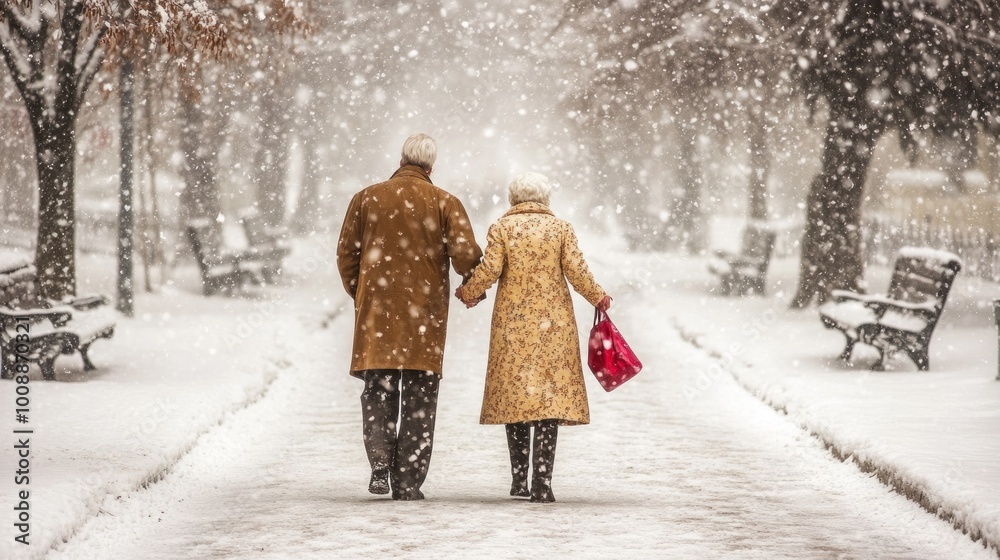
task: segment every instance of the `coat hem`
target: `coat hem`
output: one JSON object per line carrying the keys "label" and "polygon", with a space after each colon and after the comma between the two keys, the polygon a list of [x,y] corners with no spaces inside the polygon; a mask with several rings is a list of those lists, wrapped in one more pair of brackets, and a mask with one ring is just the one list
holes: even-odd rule
{"label": "coat hem", "polygon": [[351,369],[349,373],[354,377],[363,380],[363,372],[374,370],[396,370],[400,371],[405,370],[410,370],[431,372],[435,374],[438,378],[442,378],[442,372],[439,370],[426,368],[414,367],[395,366],[393,367],[373,367],[357,369]]}
{"label": "coat hem", "polygon": [[526,418],[513,419],[506,421],[491,419],[488,420],[480,418],[480,425],[502,425],[514,423],[533,422],[544,420],[556,420],[559,426],[566,426],[589,425],[591,420],[587,419],[583,420],[575,419],[555,418],[548,416],[549,417]]}

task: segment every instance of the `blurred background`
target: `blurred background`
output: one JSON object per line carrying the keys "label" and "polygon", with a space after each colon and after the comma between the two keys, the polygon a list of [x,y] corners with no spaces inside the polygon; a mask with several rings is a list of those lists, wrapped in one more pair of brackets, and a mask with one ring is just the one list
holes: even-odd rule
{"label": "blurred background", "polygon": [[[131,131],[135,252],[151,290],[190,252],[180,234],[183,222],[199,215],[222,222],[254,207],[272,224],[288,224],[296,234],[337,232],[351,194],[392,174],[405,136],[425,131],[439,142],[433,181],[462,198],[480,229],[506,207],[506,184],[517,171],[539,170],[558,184],[552,204],[581,226],[625,236],[633,250],[706,251],[717,220],[766,221],[779,231],[779,253],[800,252],[807,222],[833,224],[811,243],[839,234],[858,252],[872,228],[916,229],[961,252],[961,235],[989,245],[997,231],[1000,155],[997,143],[997,8],[993,3],[901,0],[815,3],[791,0],[554,2],[455,0],[418,1],[153,1],[133,2],[4,2],[0,36],[6,61],[0,76],[0,244],[31,250],[54,235],[63,251],[115,252],[121,208],[122,130]],[[64,138],[72,130],[70,179],[38,176],[67,141],[44,144],[44,135]],[[58,67],[59,55],[75,37],[74,68]],[[60,102],[63,81],[75,87],[77,104]],[[127,82],[134,92],[126,113],[121,94]],[[77,35],[66,34],[68,17],[76,17]]]}

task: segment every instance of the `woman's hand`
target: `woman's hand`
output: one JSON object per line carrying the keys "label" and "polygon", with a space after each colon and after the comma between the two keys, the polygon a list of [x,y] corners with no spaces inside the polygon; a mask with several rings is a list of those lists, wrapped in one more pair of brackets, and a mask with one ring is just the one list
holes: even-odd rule
{"label": "woman's hand", "polygon": [[476,306],[477,304],[485,299],[485,293],[480,299],[470,301],[465,298],[464,293],[463,286],[459,286],[455,292],[455,296],[465,304],[466,308],[471,308]]}
{"label": "woman's hand", "polygon": [[609,295],[605,295],[605,296],[596,306],[600,311],[605,312],[610,308],[612,299]]}

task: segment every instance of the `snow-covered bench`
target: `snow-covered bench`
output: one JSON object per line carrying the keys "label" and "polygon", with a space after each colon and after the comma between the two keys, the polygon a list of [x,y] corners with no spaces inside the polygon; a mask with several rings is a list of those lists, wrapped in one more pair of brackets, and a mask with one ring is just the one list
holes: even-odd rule
{"label": "snow-covered bench", "polygon": [[735,292],[739,295],[745,295],[752,291],[762,295],[766,294],[766,274],[773,251],[776,233],[761,223],[750,222],[743,232],[740,252],[736,254],[717,250],[708,265],[709,271],[718,276],[721,281],[721,291],[723,295],[730,295]]}
{"label": "snow-covered bench", "polygon": [[881,359],[871,368],[878,371],[884,368],[885,360],[899,351],[904,352],[922,370],[929,369],[929,345],[932,334],[942,312],[953,282],[962,265],[959,257],[949,252],[924,248],[904,247],[897,256],[887,295],[865,295],[843,290],[832,291],[832,300],[825,302],[819,309],[821,319],[825,327],[841,330],[848,340],[840,357],[849,361],[854,345],[859,341],[877,348]]}
{"label": "snow-covered bench", "polygon": [[290,252],[290,246],[288,242],[289,233],[286,227],[268,225],[261,214],[254,207],[240,211],[239,220],[244,230],[250,250],[256,253],[264,264],[262,270],[265,280],[272,283],[281,273],[283,260]]}
{"label": "snow-covered bench", "polygon": [[235,250],[224,246],[221,232],[216,224],[206,219],[196,219],[188,222],[186,228],[189,241],[193,249],[201,277],[204,295],[212,295],[220,291],[230,295],[249,284],[260,285],[264,283],[263,269],[268,262],[252,249],[244,250]]}
{"label": "snow-covered bench", "polygon": [[92,296],[67,300],[60,304],[40,298],[35,267],[24,261],[4,264],[0,270],[0,346],[3,356],[0,378],[9,379],[15,375],[19,363],[34,362],[40,365],[45,380],[54,380],[54,361],[59,354],[71,354],[79,351],[86,371],[96,369],[88,355],[89,346],[99,338],[111,338],[114,334],[116,315],[105,296]]}

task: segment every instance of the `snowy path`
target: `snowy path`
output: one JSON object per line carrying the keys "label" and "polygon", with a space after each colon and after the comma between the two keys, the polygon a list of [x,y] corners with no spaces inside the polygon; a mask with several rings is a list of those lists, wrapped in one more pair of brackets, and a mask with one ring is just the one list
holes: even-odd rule
{"label": "snowy path", "polygon": [[231,416],[199,442],[163,480],[145,490],[104,503],[104,514],[91,520],[51,558],[124,558],[139,559],[230,558],[538,557],[781,558],[993,558],[989,552],[849,465],[833,460],[815,440],[746,393],[727,375],[701,387],[696,379],[712,365],[704,353],[683,342],[656,303],[621,293],[613,317],[635,346],[645,349],[646,372],[608,396],[589,378],[593,425],[561,430],[554,482],[557,504],[539,506],[508,498],[508,466],[502,428],[477,425],[490,307],[453,311],[434,456],[423,503],[400,503],[366,494],[367,470],[360,435],[359,382],[346,376],[351,313],[342,314],[325,330],[287,343],[290,363],[259,402]]}

